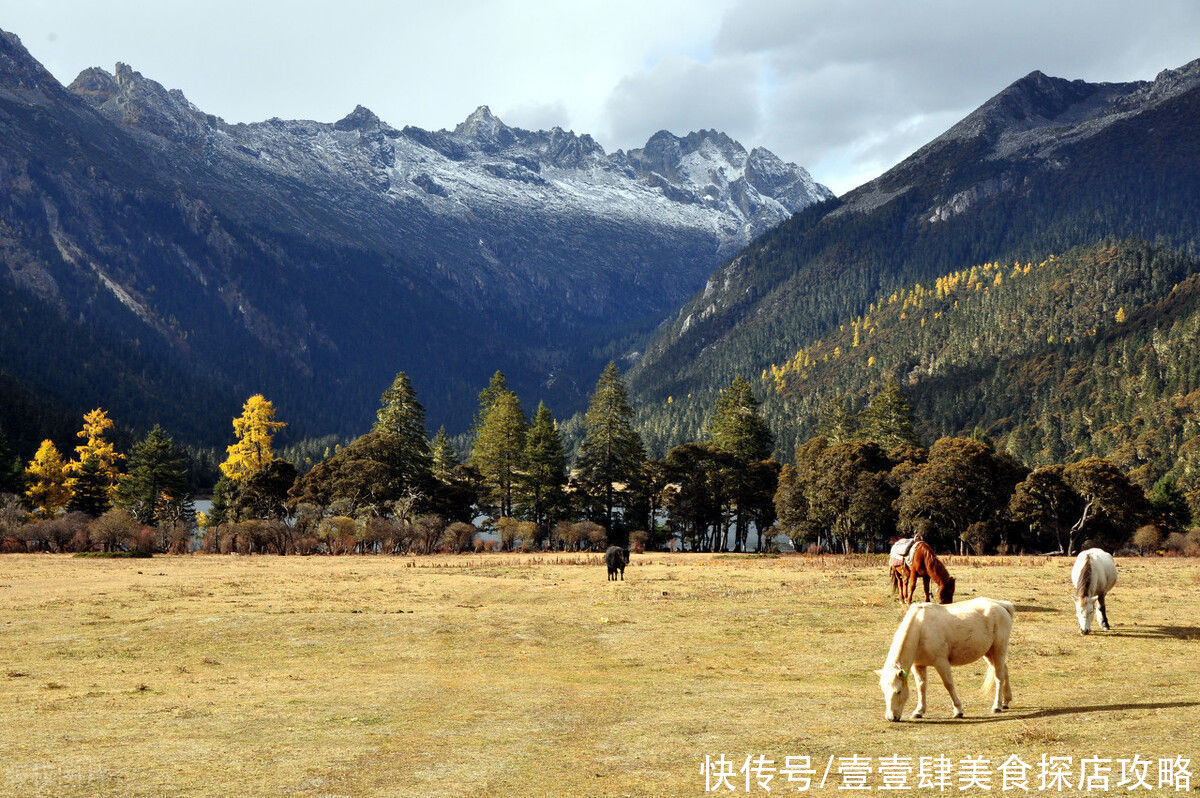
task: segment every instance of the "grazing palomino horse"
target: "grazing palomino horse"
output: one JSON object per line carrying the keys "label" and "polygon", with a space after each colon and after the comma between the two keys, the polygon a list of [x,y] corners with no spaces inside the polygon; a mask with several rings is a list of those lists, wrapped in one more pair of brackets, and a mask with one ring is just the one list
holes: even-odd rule
{"label": "grazing palomino horse", "polygon": [[1090,633],[1094,616],[1098,605],[1101,624],[1104,630],[1110,629],[1105,603],[1105,595],[1117,582],[1117,573],[1115,563],[1111,555],[1099,548],[1092,548],[1083,551],[1078,555],[1072,571],[1072,582],[1075,588],[1075,604],[1081,634],[1086,635]]}
{"label": "grazing palomino horse", "polygon": [[907,585],[901,585],[901,599],[910,604],[913,600],[918,576],[922,579],[926,602],[930,601],[930,591],[929,587],[931,578],[938,588],[938,603],[952,604],[956,582],[933,552],[932,548],[922,540],[918,540],[914,545],[910,554],[911,562],[908,566]]}
{"label": "grazing palomino horse", "polygon": [[622,582],[625,567],[629,561],[629,553],[624,549],[617,546],[611,546],[606,550],[605,559],[608,572],[608,579],[616,582],[618,571]]}
{"label": "grazing palomino horse", "polygon": [[1006,656],[1016,608],[1009,602],[980,597],[949,606],[921,602],[910,606],[896,632],[883,667],[878,672],[886,706],[884,716],[888,721],[898,721],[909,697],[908,674],[913,673],[917,690],[917,703],[912,718],[922,718],[926,708],[927,667],[934,666],[941,678],[953,703],[955,719],[963,716],[962,705],[955,688],[951,667],[967,664],[983,657],[989,662],[989,671],[983,688],[996,687],[992,711],[997,713],[1006,708],[1012,700]]}

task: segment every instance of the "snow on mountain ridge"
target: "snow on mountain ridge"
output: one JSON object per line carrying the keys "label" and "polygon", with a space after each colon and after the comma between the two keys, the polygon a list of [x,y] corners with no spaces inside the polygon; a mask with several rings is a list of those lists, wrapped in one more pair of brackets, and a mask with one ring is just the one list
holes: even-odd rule
{"label": "snow on mountain ridge", "polygon": [[205,148],[290,178],[357,185],[393,202],[417,202],[436,212],[456,216],[482,212],[491,215],[522,209],[532,213],[587,214],[601,218],[642,220],[668,228],[708,230],[721,239],[720,254],[729,254],[807,205],[834,196],[803,169],[757,147],[750,155],[741,144],[714,129],[693,132],[681,138],[660,130],[640,149],[608,153],[589,135],[560,129],[531,131],[506,125],[484,104],[451,131],[392,127],[362,105],[335,123],[272,119],[256,123],[231,125],[194,107],[178,90],[169,91],[120,63],[114,76],[97,67],[85,71],[68,87],[107,116],[126,125],[196,149]]}

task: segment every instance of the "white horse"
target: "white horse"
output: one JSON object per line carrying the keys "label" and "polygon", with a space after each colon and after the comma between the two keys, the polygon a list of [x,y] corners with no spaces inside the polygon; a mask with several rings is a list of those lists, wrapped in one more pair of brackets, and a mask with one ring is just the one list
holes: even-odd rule
{"label": "white horse", "polygon": [[1092,548],[1083,551],[1079,554],[1072,570],[1072,582],[1075,589],[1075,604],[1081,634],[1086,635],[1090,633],[1098,604],[1101,625],[1104,630],[1110,629],[1105,603],[1105,595],[1117,582],[1117,573],[1115,563],[1111,555],[1099,548]]}
{"label": "white horse", "polygon": [[885,720],[898,721],[909,696],[907,676],[912,670],[917,688],[917,703],[912,718],[922,718],[926,707],[927,666],[934,666],[941,678],[953,702],[955,719],[963,716],[962,705],[955,688],[951,667],[971,663],[984,656],[990,665],[984,689],[995,686],[993,713],[1007,708],[1012,699],[1006,658],[1016,608],[1009,602],[980,597],[964,602],[947,605],[920,603],[911,605],[898,627],[883,667],[878,673],[886,705]]}

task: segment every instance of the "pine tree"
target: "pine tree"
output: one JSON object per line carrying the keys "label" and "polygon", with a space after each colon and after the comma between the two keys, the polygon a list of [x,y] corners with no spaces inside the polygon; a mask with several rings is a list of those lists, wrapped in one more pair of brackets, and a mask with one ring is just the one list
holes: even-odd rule
{"label": "pine tree", "polygon": [[82,462],[70,464],[74,488],[72,500],[68,506],[69,510],[82,512],[93,517],[98,517],[111,508],[115,487],[110,481],[110,473],[103,466],[99,458],[94,455],[88,455]]}
{"label": "pine tree", "polygon": [[471,456],[471,462],[481,473],[492,502],[497,506],[502,517],[512,516],[516,484],[522,464],[528,426],[517,395],[510,391],[504,391],[497,396],[483,419]]}
{"label": "pine tree", "polygon": [[755,398],[750,383],[739,376],[720,394],[708,424],[713,444],[718,448],[733,455],[743,464],[763,460],[770,456],[773,443],[773,438],[764,420],[758,415],[759,401]]}
{"label": "pine tree", "polygon": [[26,469],[25,478],[27,486],[25,496],[37,515],[45,519],[53,518],[70,503],[73,493],[73,484],[67,465],[51,440],[44,440]]}
{"label": "pine tree", "polygon": [[250,397],[244,404],[242,415],[232,420],[237,442],[227,447],[228,457],[220,466],[222,473],[236,482],[261,468],[273,459],[272,443],[275,432],[287,424],[274,420],[275,406],[260,393]]}
{"label": "pine tree", "polygon": [[477,438],[486,416],[495,402],[501,395],[510,391],[506,377],[501,371],[497,370],[490,379],[487,387],[481,391],[478,397],[478,405],[471,431],[472,442]]}
{"label": "pine tree", "polygon": [[843,442],[853,440],[859,436],[859,417],[853,412],[849,399],[843,394],[829,400],[822,408],[818,424],[818,432],[820,436],[825,438],[832,442]]}
{"label": "pine tree", "polygon": [[369,436],[371,456],[386,466],[393,482],[426,493],[432,470],[431,454],[425,421],[425,409],[418,400],[410,378],[401,370],[381,397],[381,406],[377,413],[377,419]]}
{"label": "pine tree", "polygon": [[544,529],[548,528],[555,510],[561,507],[564,497],[563,490],[567,482],[566,457],[561,436],[552,415],[543,402],[539,404],[533,423],[528,432],[523,456],[524,468],[519,485],[519,495],[532,521]]}
{"label": "pine tree", "polygon": [[637,477],[644,455],[642,440],[632,424],[633,411],[629,403],[627,389],[615,364],[611,361],[601,375],[584,418],[585,431],[577,462],[581,486],[590,499],[603,511],[602,521],[608,533],[612,532],[613,512],[618,496],[617,483],[630,483]]}
{"label": "pine tree", "polygon": [[441,426],[430,445],[431,449],[432,467],[433,473],[436,478],[444,482],[449,479],[455,467],[460,465],[458,454],[451,445],[444,426]]}
{"label": "pine tree", "polygon": [[915,416],[897,381],[894,376],[889,378],[882,388],[871,400],[870,405],[861,413],[861,426],[864,437],[878,443],[886,450],[905,444],[913,446],[918,444],[915,428]]}
{"label": "pine tree", "polygon": [[127,460],[128,472],[118,485],[116,506],[129,510],[141,523],[153,525],[171,515],[187,515],[191,504],[190,487],[188,481],[188,465],[185,453],[175,445],[174,439],[157,424],[142,441],[134,445]]}

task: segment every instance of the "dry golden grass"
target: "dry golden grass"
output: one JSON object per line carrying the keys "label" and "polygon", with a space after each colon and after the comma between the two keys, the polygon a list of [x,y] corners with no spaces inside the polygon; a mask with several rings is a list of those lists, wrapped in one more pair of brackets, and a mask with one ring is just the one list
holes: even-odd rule
{"label": "dry golden grass", "polygon": [[1014,753],[1033,763],[1041,754],[1197,757],[1195,727],[1200,701],[1200,569],[1190,560],[1118,560],[1120,580],[1109,601],[1115,631],[1079,637],[1070,596],[1068,560],[951,558],[962,600],[981,594],[1013,601],[1019,608],[1012,645],[1013,710],[995,718],[980,691],[983,663],[956,670],[968,718],[951,722],[945,689],[931,683],[929,716],[923,721],[886,724],[875,677],[903,609],[889,596],[883,557],[754,558],[636,554],[623,583],[607,583],[600,555],[511,555],[414,558],[190,556],[118,561],[35,555],[0,556],[0,792],[37,795],[694,795],[703,792],[703,756],[810,755],[820,771],[830,755],[982,755],[999,761]]}

